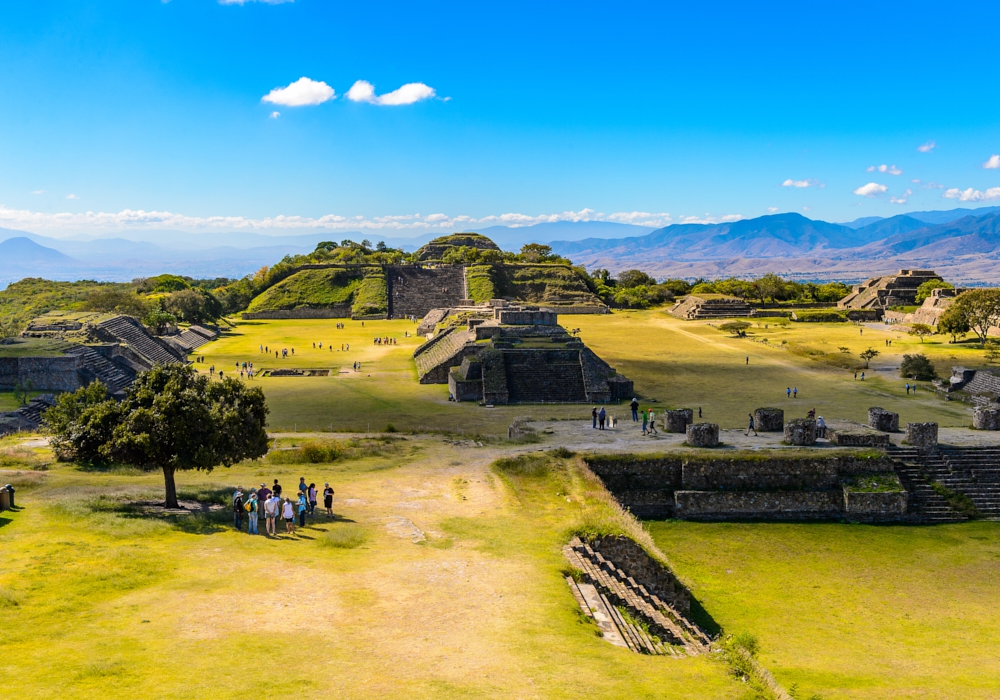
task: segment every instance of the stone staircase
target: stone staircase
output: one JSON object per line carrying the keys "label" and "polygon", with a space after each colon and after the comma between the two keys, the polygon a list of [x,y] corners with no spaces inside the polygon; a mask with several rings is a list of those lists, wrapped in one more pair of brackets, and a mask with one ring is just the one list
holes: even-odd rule
{"label": "stone staircase", "polygon": [[394,266],[388,270],[388,305],[390,319],[411,316],[422,318],[432,309],[459,306],[466,297],[465,271],[464,266],[449,266],[428,268],[417,266]]}
{"label": "stone staircase", "polygon": [[[464,330],[457,328],[448,328],[416,349],[414,356],[420,383],[447,383],[447,370],[452,366],[457,366],[461,364],[462,357],[458,356],[461,350],[470,342],[475,340],[475,331]],[[435,372],[444,365],[445,372]],[[448,360],[453,360],[449,365]]]}
{"label": "stone staircase", "polygon": [[153,364],[167,364],[180,362],[182,358],[178,356],[165,345],[150,335],[138,321],[130,317],[124,316],[117,316],[97,324],[98,328],[118,341],[126,345],[133,351]]}
{"label": "stone staircase", "polygon": [[566,580],[582,610],[596,621],[605,639],[612,643],[640,653],[678,656],[699,654],[708,650],[711,642],[708,636],[671,606],[639,584],[627,573],[575,536],[562,551],[571,565],[583,573],[579,581],[567,575]]}
{"label": "stone staircase", "polygon": [[102,356],[90,347],[84,346],[77,346],[67,353],[80,357],[82,366],[81,372],[88,381],[99,380],[105,385],[110,395],[120,397],[124,396],[124,391],[134,380],[134,375],[131,376],[115,364]]}
{"label": "stone staircase", "polygon": [[990,519],[1000,519],[1000,448],[943,448],[930,452],[922,452],[913,448],[895,448],[888,454],[897,463],[896,472],[909,494],[909,511],[914,520],[931,523],[966,521],[966,516],[950,507],[945,499],[932,489],[931,482],[936,482],[950,490],[968,497],[983,517]]}
{"label": "stone staircase", "polygon": [[545,363],[537,360],[534,353],[525,353],[526,357],[519,357],[521,353],[511,353],[504,356],[509,399],[510,403],[584,403],[587,399],[582,367],[581,363]]}

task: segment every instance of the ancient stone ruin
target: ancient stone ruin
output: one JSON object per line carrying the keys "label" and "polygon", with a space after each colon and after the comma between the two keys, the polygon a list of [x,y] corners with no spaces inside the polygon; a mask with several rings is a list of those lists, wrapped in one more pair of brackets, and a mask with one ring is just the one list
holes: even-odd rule
{"label": "ancient stone ruin", "polygon": [[787,444],[795,446],[808,446],[816,444],[817,432],[816,421],[807,419],[793,419],[784,425],[784,440]]}
{"label": "ancient stone ruin", "polygon": [[686,440],[688,444],[693,447],[700,447],[709,448],[719,446],[719,425],[711,423],[688,424],[686,431]]}
{"label": "ancient stone ruin", "polygon": [[930,280],[941,280],[940,276],[929,270],[904,270],[892,275],[872,278],[853,288],[852,292],[838,302],[838,307],[844,309],[877,309],[884,310],[894,306],[903,306],[914,305],[918,288],[923,283]]}
{"label": "ancient stone ruin", "polygon": [[973,428],[979,430],[984,430],[993,431],[1000,430],[1000,406],[996,407],[976,406],[973,413]]}
{"label": "ancient stone ruin", "polygon": [[754,309],[745,300],[734,297],[689,295],[678,301],[669,311],[672,315],[687,320],[716,319],[738,317],[748,317],[754,315]]}
{"label": "ancient stone ruin", "polygon": [[889,433],[894,433],[899,431],[899,417],[898,413],[888,411],[879,407],[871,407],[868,411],[868,425],[873,429]]}
{"label": "ancient stone ruin", "polygon": [[694,413],[692,409],[678,409],[676,410],[668,410],[664,412],[663,424],[665,432],[686,434],[687,428],[693,421],[693,417]]}
{"label": "ancient stone ruin", "polygon": [[920,423],[907,423],[906,429],[905,440],[908,445],[912,447],[925,450],[936,447],[938,443],[938,424],[935,422],[922,422]]}
{"label": "ancient stone ruin", "polygon": [[784,411],[781,409],[771,407],[757,408],[753,413],[755,429],[760,432],[782,432],[784,429]]}
{"label": "ancient stone ruin", "polygon": [[421,384],[447,383],[453,401],[478,401],[485,404],[534,403],[607,403],[629,398],[633,395],[633,383],[621,375],[557,323],[557,314],[534,307],[496,307],[490,320],[470,319],[465,327],[450,326],[416,349],[414,355]]}

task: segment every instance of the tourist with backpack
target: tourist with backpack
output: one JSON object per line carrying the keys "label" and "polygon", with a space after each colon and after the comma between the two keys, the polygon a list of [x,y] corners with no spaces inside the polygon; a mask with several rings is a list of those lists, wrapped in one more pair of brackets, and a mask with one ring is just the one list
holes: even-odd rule
{"label": "tourist with backpack", "polygon": [[242,522],[244,511],[244,495],[241,487],[238,487],[233,495],[234,525],[237,530],[242,530]]}
{"label": "tourist with backpack", "polygon": [[258,496],[255,490],[252,489],[250,493],[249,498],[245,504],[245,508],[248,515],[248,534],[258,535]]}

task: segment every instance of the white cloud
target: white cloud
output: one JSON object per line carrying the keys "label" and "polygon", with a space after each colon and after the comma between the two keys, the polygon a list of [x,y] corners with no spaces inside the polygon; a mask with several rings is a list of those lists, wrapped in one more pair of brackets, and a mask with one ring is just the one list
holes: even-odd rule
{"label": "white cloud", "polygon": [[963,202],[969,202],[990,201],[1000,199],[1000,187],[993,187],[985,191],[981,191],[971,188],[964,190],[953,188],[946,190],[942,196],[949,199],[956,199]]}
{"label": "white cloud", "polygon": [[876,166],[874,165],[867,167],[866,172],[874,172],[887,173],[893,175],[900,175],[904,172],[895,165],[889,165],[883,164]]}
{"label": "white cloud", "polygon": [[933,181],[930,181],[922,186],[925,189],[945,189],[945,186],[937,183]]}
{"label": "white cloud", "polygon": [[981,165],[985,169],[1000,169],[1000,155],[994,154],[985,162]]}
{"label": "white cloud", "polygon": [[772,206],[767,208],[767,211],[771,213],[774,213],[778,211],[778,207],[777,207]]}
{"label": "white cloud", "polygon": [[[86,230],[103,231],[121,229],[212,231],[236,230],[243,231],[291,231],[299,229],[319,229],[332,231],[381,230],[415,231],[438,230],[464,230],[474,226],[504,225],[517,228],[542,223],[566,221],[603,221],[624,222],[659,228],[672,223],[670,215],[644,212],[618,212],[607,214],[587,208],[575,211],[536,215],[529,215],[514,212],[480,217],[434,213],[429,215],[413,214],[371,217],[330,214],[314,218],[291,215],[281,215],[259,219],[235,216],[194,217],[168,212],[125,210],[120,212],[48,213],[9,209],[0,204],[0,227],[22,227],[31,230]],[[690,216],[691,222],[712,223],[739,220],[742,216],[732,215],[714,218],[707,215],[702,220]]]}
{"label": "white cloud", "polygon": [[278,119],[280,116],[280,112],[276,111],[272,111],[269,116],[270,119]]}
{"label": "white cloud", "polygon": [[891,203],[900,204],[906,204],[908,196],[912,195],[912,190],[909,188],[907,188],[901,197],[891,196],[890,201]]}
{"label": "white cloud", "polygon": [[811,207],[809,206],[803,206],[802,209],[803,211],[807,212],[811,211]]}
{"label": "white cloud", "polygon": [[261,101],[290,107],[318,105],[329,100],[334,99],[336,95],[334,90],[324,82],[311,80],[307,77],[303,77],[283,88],[276,88],[263,97]]}
{"label": "white cloud", "polygon": [[782,182],[780,186],[786,187],[801,188],[816,187],[814,186],[823,187],[823,185],[817,180],[813,178],[802,180],[794,180],[790,178]]}
{"label": "white cloud", "polygon": [[932,151],[936,146],[935,140],[931,140],[919,146],[918,145],[917,150],[922,153],[926,153]]}
{"label": "white cloud", "polygon": [[885,193],[888,188],[884,185],[873,182],[867,184],[857,188],[852,192],[856,195],[868,197],[878,196]]}
{"label": "white cloud", "polygon": [[76,200],[80,198],[75,194],[70,194],[66,196],[67,201],[68,200]]}
{"label": "white cloud", "polygon": [[347,99],[356,102],[363,102],[380,105],[389,106],[407,105],[430,98],[435,97],[436,93],[434,89],[424,83],[408,83],[393,91],[382,95],[376,95],[374,85],[366,80],[357,80],[346,94]]}
{"label": "white cloud", "polygon": [[32,195],[40,195],[45,193],[47,191],[43,190],[36,190],[31,192]]}

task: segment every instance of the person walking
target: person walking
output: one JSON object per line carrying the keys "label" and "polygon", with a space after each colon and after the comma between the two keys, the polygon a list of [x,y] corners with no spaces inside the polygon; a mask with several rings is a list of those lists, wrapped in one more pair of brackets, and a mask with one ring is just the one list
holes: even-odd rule
{"label": "person walking", "polygon": [[592,410],[592,429],[597,429],[598,414],[598,410],[595,405]]}
{"label": "person walking", "polygon": [[323,493],[324,497],[324,505],[326,512],[328,518],[333,518],[334,514],[332,508],[334,493],[334,491],[328,482],[325,485]]}
{"label": "person walking", "polygon": [[279,515],[281,507],[281,499],[277,496],[271,493],[269,497],[265,502],[264,507],[266,534],[276,537],[276,520]]}
{"label": "person walking", "polygon": [[655,411],[652,409],[650,409],[649,414],[649,434],[657,434],[655,427]]}
{"label": "person walking", "polygon": [[251,490],[249,499],[246,505],[248,516],[248,534],[259,535],[258,528],[258,509],[259,505],[258,494],[253,490]]}
{"label": "person walking", "polygon": [[755,428],[755,420],[753,414],[749,413],[748,415],[749,419],[747,431],[744,435],[749,436],[750,431],[754,432],[755,438],[758,434]]}
{"label": "person walking", "polygon": [[308,490],[309,512],[309,516],[314,516],[317,503],[317,491],[315,483],[310,483]]}
{"label": "person walking", "polygon": [[639,403],[635,397],[634,397],[630,405],[631,412],[633,421],[637,423],[639,419],[638,414]]}
{"label": "person walking", "polygon": [[858,378],[858,373],[855,369],[854,374],[854,380],[856,381]]}
{"label": "person walking", "polygon": [[791,397],[791,389],[790,387],[786,387],[786,397],[790,399]]}
{"label": "person walking", "polygon": [[237,530],[241,530],[244,510],[244,495],[241,487],[238,486],[233,496],[234,525]]}
{"label": "person walking", "polygon": [[793,398],[797,398],[797,387],[794,387],[792,391],[792,394]]}
{"label": "person walking", "polygon": [[861,378],[860,376],[861,381],[865,381],[865,373],[863,370],[861,373]]}
{"label": "person walking", "polygon": [[297,511],[298,509],[299,526],[304,528],[308,507],[306,494],[304,491],[300,491],[298,496]]}
{"label": "person walking", "polygon": [[907,383],[905,385],[906,394],[909,395],[910,391],[910,385],[911,384]]}
{"label": "person walking", "polygon": [[282,509],[282,516],[285,522],[287,534],[294,534],[295,530],[295,525],[294,506],[290,499],[286,497],[283,502]]}
{"label": "person walking", "polygon": [[607,415],[604,407],[602,406],[598,414],[599,430],[604,430],[607,417]]}
{"label": "person walking", "polygon": [[698,415],[699,419],[702,418],[702,409],[699,405],[698,411]]}
{"label": "person walking", "polygon": [[643,409],[641,414],[642,426],[642,434],[647,436],[648,432],[648,419],[649,417],[647,409]]}

